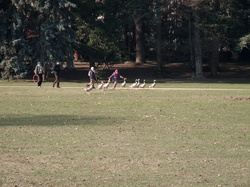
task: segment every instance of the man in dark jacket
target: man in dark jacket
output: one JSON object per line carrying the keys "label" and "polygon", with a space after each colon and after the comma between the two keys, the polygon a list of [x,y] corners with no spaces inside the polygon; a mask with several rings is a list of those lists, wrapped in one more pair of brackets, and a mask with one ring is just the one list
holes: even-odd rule
{"label": "man in dark jacket", "polygon": [[60,66],[60,62],[56,62],[56,63],[53,69],[54,73],[55,79],[53,83],[53,88],[54,88],[56,84],[58,89],[59,87],[60,89],[59,83],[60,85],[60,68],[61,70]]}

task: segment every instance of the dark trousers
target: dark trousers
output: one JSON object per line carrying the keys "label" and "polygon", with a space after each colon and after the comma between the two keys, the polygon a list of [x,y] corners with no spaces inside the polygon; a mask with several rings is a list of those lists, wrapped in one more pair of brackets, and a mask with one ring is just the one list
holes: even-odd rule
{"label": "dark trousers", "polygon": [[43,81],[43,74],[38,74],[39,78],[39,81],[37,82],[38,86],[41,86]]}
{"label": "dark trousers", "polygon": [[57,87],[61,87],[58,85],[60,84],[60,80],[59,73],[56,73],[55,71],[54,76],[55,74],[55,79],[53,83],[53,88],[57,83]]}

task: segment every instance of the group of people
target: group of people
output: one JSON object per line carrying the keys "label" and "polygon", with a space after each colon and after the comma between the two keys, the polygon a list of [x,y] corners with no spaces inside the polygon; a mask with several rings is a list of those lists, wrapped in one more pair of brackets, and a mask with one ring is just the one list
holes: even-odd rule
{"label": "group of people", "polygon": [[[34,79],[36,80],[38,87],[41,87],[44,80],[45,71],[41,63],[39,62],[38,61],[36,68],[35,66],[34,74],[35,74],[33,78]],[[52,86],[54,89],[55,85],[57,88],[60,88],[60,73],[61,67],[60,62],[56,62],[56,63],[53,68],[55,79]],[[119,78],[123,79],[124,78],[119,72],[117,68],[108,78],[108,82],[113,82],[113,89],[115,89],[118,82]],[[95,82],[97,82],[98,81],[96,73],[94,67],[91,67],[88,73],[88,74],[90,81],[88,85],[90,85],[94,87]]]}
{"label": "group of people", "polygon": [[[38,62],[34,70],[34,74],[35,74],[33,78],[36,81],[39,88],[41,87],[44,80],[45,70],[40,62]],[[56,63],[53,68],[55,79],[53,83],[53,89],[56,85],[57,88],[60,88],[60,72],[61,68],[60,66],[60,62],[56,62]]]}
{"label": "group of people", "polygon": [[[117,68],[108,78],[108,82],[112,82],[111,81],[114,83],[112,88],[115,89],[118,82],[119,78],[123,79],[125,78],[121,75],[120,74]],[[91,67],[88,73],[88,74],[90,81],[88,85],[92,85],[94,87],[95,82],[99,81],[97,79],[96,71],[95,73],[94,67]]]}

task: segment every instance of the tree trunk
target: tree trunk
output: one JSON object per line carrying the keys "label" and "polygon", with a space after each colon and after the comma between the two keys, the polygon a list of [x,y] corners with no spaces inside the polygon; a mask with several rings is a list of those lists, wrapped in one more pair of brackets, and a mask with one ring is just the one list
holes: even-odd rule
{"label": "tree trunk", "polygon": [[160,70],[162,69],[162,45],[163,47],[162,40],[163,42],[162,37],[162,29],[161,22],[160,22],[158,23],[157,24],[157,42],[156,40],[157,46],[157,69]]}
{"label": "tree trunk", "polygon": [[211,54],[211,63],[210,61],[211,67],[211,73],[212,77],[217,77],[218,68],[219,64],[219,42],[217,38],[215,38],[212,40],[211,51],[212,49]]}
{"label": "tree trunk", "polygon": [[203,73],[202,60],[202,56],[201,41],[201,37],[200,30],[197,26],[198,22],[199,24],[199,19],[198,15],[194,15],[195,26],[194,27],[194,52],[195,68],[195,79],[203,79],[204,77]]}
{"label": "tree trunk", "polygon": [[137,64],[144,63],[146,62],[145,55],[144,37],[143,23],[143,20],[140,15],[139,13],[134,19],[135,29],[135,33],[136,49],[136,61],[135,61]]}
{"label": "tree trunk", "polygon": [[156,25],[156,55],[157,67],[157,71],[160,73],[162,69],[162,50],[163,46],[162,39],[162,18],[161,20],[162,15],[160,11],[158,10],[160,10],[162,1],[160,0],[155,0],[155,13],[157,22]]}
{"label": "tree trunk", "polygon": [[193,29],[192,24],[192,12],[190,12],[189,15],[188,23],[189,29],[189,46],[190,58],[190,62],[192,73],[192,78],[196,77],[195,76],[195,65],[193,51],[193,46],[192,33]]}
{"label": "tree trunk", "polygon": [[[218,68],[219,64],[219,40],[217,36],[214,36],[212,40],[211,47],[212,51],[211,49],[211,63],[210,61],[211,67],[211,73],[212,77],[217,77]],[[213,7],[214,11],[219,12],[220,10],[220,1],[218,0],[214,0],[213,3]]]}

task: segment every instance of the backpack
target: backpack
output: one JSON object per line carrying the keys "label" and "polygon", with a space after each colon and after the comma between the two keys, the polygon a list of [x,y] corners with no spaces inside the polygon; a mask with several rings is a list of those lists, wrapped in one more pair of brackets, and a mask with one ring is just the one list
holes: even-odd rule
{"label": "backpack", "polygon": [[43,68],[41,66],[37,66],[37,72],[38,74],[42,74],[43,72]]}

